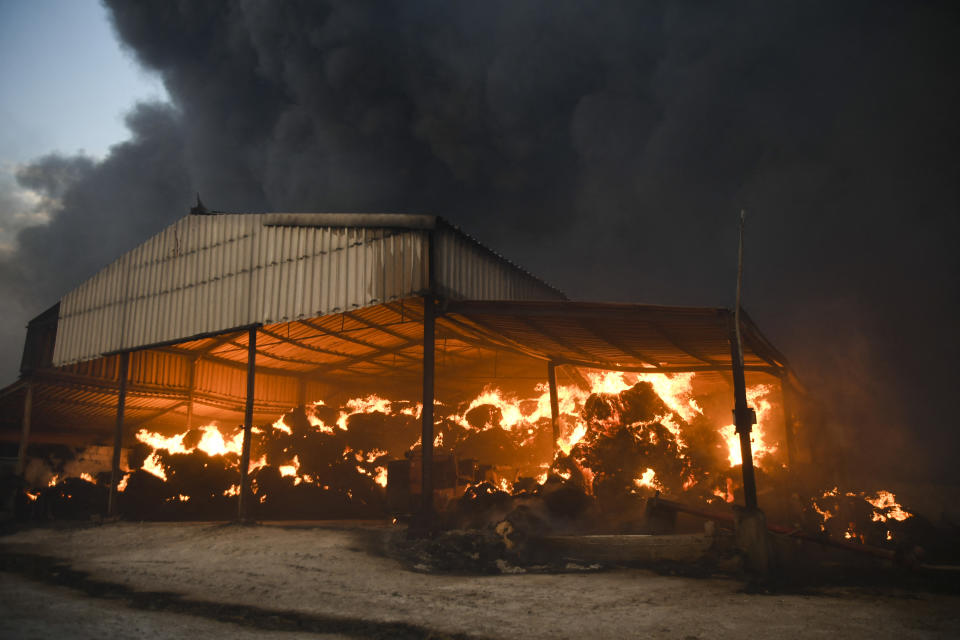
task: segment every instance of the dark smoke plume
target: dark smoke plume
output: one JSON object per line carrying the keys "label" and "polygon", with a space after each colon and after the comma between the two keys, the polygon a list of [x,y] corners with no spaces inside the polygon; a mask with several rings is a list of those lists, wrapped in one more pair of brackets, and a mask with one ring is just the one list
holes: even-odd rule
{"label": "dark smoke plume", "polygon": [[[846,2],[706,3],[531,1],[264,2],[108,1],[117,33],[139,62],[162,75],[173,106],[139,105],[130,116],[131,139],[115,147],[108,158],[75,174],[51,223],[22,230],[15,252],[0,267],[11,302],[3,327],[18,327],[82,278],[187,211],[196,189],[216,210],[405,211],[441,213],[576,298],[710,305],[732,304],[737,211],[749,210],[745,304],[825,406],[851,465],[895,465],[885,471],[902,476],[946,469],[958,445],[952,396],[957,385],[958,175],[957,13],[951,3]],[[29,168],[20,180],[44,190],[49,158]],[[4,351],[15,361],[20,338],[7,333]]]}

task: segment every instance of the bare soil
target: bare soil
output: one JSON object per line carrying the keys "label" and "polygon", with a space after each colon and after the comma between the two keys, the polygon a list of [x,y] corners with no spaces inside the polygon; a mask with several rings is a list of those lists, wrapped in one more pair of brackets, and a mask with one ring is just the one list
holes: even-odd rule
{"label": "bare soil", "polygon": [[209,637],[325,637],[399,638],[612,638],[635,637],[692,638],[954,638],[960,636],[960,595],[889,586],[817,587],[798,593],[750,593],[741,581],[724,577],[694,578],[663,575],[638,569],[550,574],[515,573],[493,576],[429,574],[412,570],[382,553],[386,527],[359,523],[245,526],[203,523],[118,523],[80,528],[34,528],[0,537],[0,637],[182,637],[203,634]]}

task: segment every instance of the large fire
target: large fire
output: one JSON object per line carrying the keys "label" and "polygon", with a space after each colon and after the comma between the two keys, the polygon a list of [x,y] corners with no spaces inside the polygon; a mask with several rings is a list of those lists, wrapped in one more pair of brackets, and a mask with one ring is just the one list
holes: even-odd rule
{"label": "large fire", "polygon": [[[694,373],[668,375],[585,371],[589,388],[570,384],[558,387],[560,440],[553,447],[549,390],[546,384],[537,385],[534,397],[520,397],[489,385],[470,401],[451,407],[437,402],[436,449],[487,465],[486,479],[508,493],[524,478],[534,478],[542,485],[551,474],[568,480],[575,471],[588,495],[613,475],[621,477],[625,471],[604,468],[611,437],[634,444],[629,481],[630,493],[659,491],[681,493],[697,488],[702,499],[732,501],[740,450],[738,439],[727,436],[728,426],[710,426],[693,389]],[[279,477],[297,486],[304,484],[331,489],[330,468],[348,469],[384,488],[387,483],[387,462],[415,455],[419,448],[419,402],[396,402],[373,394],[348,400],[338,409],[318,400],[307,407],[301,425],[287,413],[264,429],[254,428],[250,473],[254,476],[254,492],[265,491],[255,472],[273,468]],[[215,423],[167,436],[143,427],[135,437],[147,450],[137,468],[167,482],[175,460],[198,455],[219,460],[218,467],[238,468],[243,436],[240,428],[227,429]],[[770,385],[750,387],[749,400],[756,406],[759,420],[753,431],[757,464],[770,464],[777,445],[769,439]],[[718,453],[710,462],[694,450],[707,439]],[[237,490],[231,485],[213,493],[233,497]],[[317,455],[317,445],[334,453]]]}
{"label": "large fire", "polygon": [[[473,399],[457,404],[435,403],[435,460],[446,461],[454,477],[435,478],[439,489],[451,492],[451,500],[485,481],[490,490],[518,494],[559,482],[576,488],[608,512],[635,508],[637,500],[660,494],[694,504],[717,506],[737,501],[740,488],[740,441],[730,420],[729,393],[715,397],[699,386],[695,373],[651,374],[580,370],[579,383],[558,386],[558,442],[554,442],[548,385],[539,383],[527,397],[487,385]],[[419,492],[420,403],[367,395],[331,405],[320,399],[252,430],[250,476],[256,507],[295,510],[341,504],[340,514],[385,511],[385,491],[392,462],[409,460],[410,480],[402,480],[411,493]],[[128,470],[118,488],[127,495],[153,492],[164,506],[182,509],[224,508],[240,494],[237,478],[243,441],[243,428],[210,423],[174,434],[162,434],[146,426],[138,431]],[[889,491],[840,493],[837,488],[811,500],[807,506],[820,530],[840,538],[864,541],[863,522],[886,526],[912,517]],[[775,474],[784,468],[781,417],[773,384],[757,384],[747,388],[748,403],[758,414],[751,433],[754,466],[762,473]],[[862,518],[840,502],[853,499],[871,511]],[[373,511],[343,511],[343,505],[363,506]],[[885,530],[887,540],[892,540],[894,528]],[[64,480],[54,476],[51,488]],[[87,473],[83,480],[99,482]]]}

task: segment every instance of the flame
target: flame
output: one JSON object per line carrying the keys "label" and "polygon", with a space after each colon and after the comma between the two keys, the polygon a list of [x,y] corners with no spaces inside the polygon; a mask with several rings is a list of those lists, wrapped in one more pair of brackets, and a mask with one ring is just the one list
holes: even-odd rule
{"label": "flame", "polygon": [[79,477],[83,480],[84,480],[90,483],[95,484],[96,482],[92,475],[88,473],[84,472],[82,472]]}
{"label": "flame", "polygon": [[141,468],[164,481],[166,481],[167,477],[158,453],[155,452],[145,459]]}
{"label": "flame", "polygon": [[[749,387],[746,391],[748,405],[755,409],[757,417],[757,424],[753,425],[750,433],[751,449],[754,465],[760,456],[776,453],[777,446],[766,441],[765,434],[770,432],[771,404],[769,397],[773,390],[772,384],[761,384]],[[731,424],[723,427],[722,432],[728,451],[728,460],[731,468],[742,464],[742,458],[740,446],[740,438],[735,425]]]}
{"label": "flame", "polygon": [[876,509],[872,515],[872,521],[879,522],[886,522],[889,518],[898,521],[902,521],[912,517],[912,513],[905,511],[900,504],[896,501],[895,494],[885,490],[881,490],[876,492],[876,497],[872,498],[867,497],[863,498]]}
{"label": "flame", "polygon": [[273,423],[272,426],[275,429],[283,432],[289,435],[292,435],[292,431],[291,427],[286,424],[282,415],[278,420]]}
{"label": "flame", "polygon": [[117,492],[124,492],[127,486],[130,475],[129,473],[124,474],[118,483],[117,488]]}
{"label": "flame", "polygon": [[634,479],[635,486],[640,487],[645,487],[660,490],[662,487],[656,479],[655,471],[651,468],[647,468],[640,477]]}
{"label": "flame", "polygon": [[278,467],[279,471],[282,477],[296,476],[298,475],[300,464],[298,456],[295,455],[291,463],[287,465],[282,465]]}
{"label": "flame", "polygon": [[35,492],[25,491],[25,492],[27,496],[30,501],[35,501],[39,498],[40,492]]}
{"label": "flame", "polygon": [[48,483],[48,487],[53,487],[57,485],[59,481],[59,476],[58,474],[54,474],[52,478],[50,479]]}

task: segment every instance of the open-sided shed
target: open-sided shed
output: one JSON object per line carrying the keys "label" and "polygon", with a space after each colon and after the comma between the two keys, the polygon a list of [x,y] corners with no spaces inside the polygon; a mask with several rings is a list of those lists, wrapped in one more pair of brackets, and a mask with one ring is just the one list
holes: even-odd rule
{"label": "open-sided shed", "polygon": [[[21,470],[28,440],[86,444],[114,436],[114,491],[120,450],[130,433],[145,424],[176,428],[213,420],[244,425],[245,431],[309,400],[359,388],[422,392],[423,496],[431,496],[432,410],[438,369],[448,390],[477,379],[538,377],[549,380],[556,405],[555,367],[566,366],[662,373],[694,371],[742,382],[745,370],[771,374],[789,382],[788,362],[742,313],[743,362],[734,346],[734,314],[727,309],[571,302],[564,295],[435,216],[379,214],[218,214],[186,216],[102,269],[29,324],[19,381],[1,391],[5,439],[19,438]],[[241,474],[250,455],[245,445]],[[245,485],[241,482],[241,515]]]}

